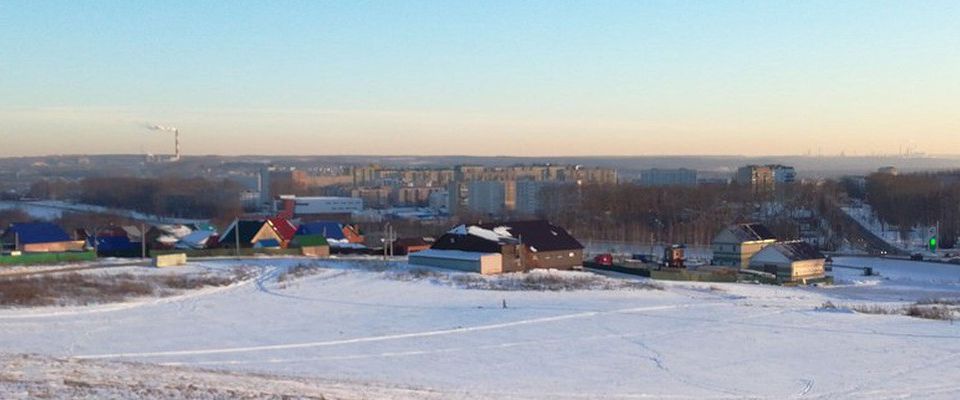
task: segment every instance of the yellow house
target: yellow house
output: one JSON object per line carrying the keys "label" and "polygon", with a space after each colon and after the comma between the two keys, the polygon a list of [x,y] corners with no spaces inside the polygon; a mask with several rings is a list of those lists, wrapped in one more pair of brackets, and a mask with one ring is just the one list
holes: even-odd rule
{"label": "yellow house", "polygon": [[752,257],[766,247],[776,243],[776,238],[768,228],[761,224],[752,223],[736,225],[726,228],[717,235],[712,243],[713,265],[736,267],[742,269],[747,268]]}

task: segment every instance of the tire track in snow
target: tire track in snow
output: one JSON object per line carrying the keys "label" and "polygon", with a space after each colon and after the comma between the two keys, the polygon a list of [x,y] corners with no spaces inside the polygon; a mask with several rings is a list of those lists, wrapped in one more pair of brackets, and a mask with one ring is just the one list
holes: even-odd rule
{"label": "tire track in snow", "polygon": [[723,303],[705,303],[703,304],[687,304],[658,306],[634,308],[606,311],[595,311],[523,320],[494,324],[401,334],[363,337],[358,338],[313,342],[213,349],[202,349],[152,352],[83,355],[71,357],[73,359],[104,359],[169,357],[259,352],[264,351],[285,350],[324,347],[353,344],[368,343],[451,335],[496,330],[521,326],[532,325],[586,318],[604,315],[627,314],[683,308],[690,308],[727,305]]}

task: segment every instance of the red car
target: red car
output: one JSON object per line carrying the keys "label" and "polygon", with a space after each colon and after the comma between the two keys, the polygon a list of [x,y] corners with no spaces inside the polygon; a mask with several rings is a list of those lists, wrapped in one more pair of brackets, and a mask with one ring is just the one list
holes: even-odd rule
{"label": "red car", "polygon": [[600,254],[602,255],[598,255],[594,258],[594,262],[597,264],[605,266],[612,266],[613,264],[613,256],[610,254]]}

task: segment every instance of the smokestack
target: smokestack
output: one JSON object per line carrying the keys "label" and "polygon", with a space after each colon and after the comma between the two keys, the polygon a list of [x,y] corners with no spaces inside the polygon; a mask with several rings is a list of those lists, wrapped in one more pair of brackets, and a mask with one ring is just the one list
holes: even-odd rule
{"label": "smokestack", "polygon": [[178,129],[175,129],[175,155],[173,161],[178,162],[181,160],[181,151],[180,138],[180,134]]}
{"label": "smokestack", "polygon": [[148,125],[147,129],[155,131],[173,132],[175,136],[175,154],[171,161],[176,162],[181,161],[181,150],[179,129],[175,127],[171,127],[160,125]]}

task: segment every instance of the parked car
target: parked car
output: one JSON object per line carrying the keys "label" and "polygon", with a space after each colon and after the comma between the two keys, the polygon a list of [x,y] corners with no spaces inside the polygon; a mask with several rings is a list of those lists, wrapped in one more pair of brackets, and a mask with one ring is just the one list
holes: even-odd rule
{"label": "parked car", "polygon": [[600,254],[595,257],[594,260],[595,263],[604,266],[612,266],[613,264],[613,256],[610,254]]}
{"label": "parked car", "polygon": [[924,260],[924,256],[922,254],[918,253],[915,253],[910,256],[910,260],[915,261],[922,261]]}
{"label": "parked car", "polygon": [[947,261],[947,262],[951,264],[960,265],[960,258],[953,258]]}

